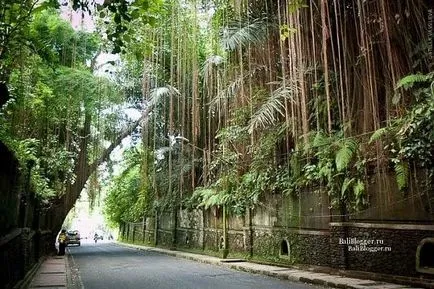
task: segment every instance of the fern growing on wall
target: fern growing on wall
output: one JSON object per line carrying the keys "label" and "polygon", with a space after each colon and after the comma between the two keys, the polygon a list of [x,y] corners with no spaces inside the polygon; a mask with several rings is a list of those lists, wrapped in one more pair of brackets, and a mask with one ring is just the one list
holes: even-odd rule
{"label": "fern growing on wall", "polygon": [[[397,85],[397,90],[403,90],[415,98],[408,100],[412,103],[402,116],[392,120],[388,126],[378,129],[371,135],[370,142],[382,140],[384,144],[384,148],[389,154],[389,158],[393,165],[396,177],[397,186],[401,191],[405,191],[408,187],[408,183],[410,175],[410,164],[416,169],[428,170],[428,183],[432,183],[432,179],[434,176],[434,113],[434,74],[430,73],[425,75],[421,74],[409,75],[400,80]],[[403,92],[399,92],[401,96]]]}

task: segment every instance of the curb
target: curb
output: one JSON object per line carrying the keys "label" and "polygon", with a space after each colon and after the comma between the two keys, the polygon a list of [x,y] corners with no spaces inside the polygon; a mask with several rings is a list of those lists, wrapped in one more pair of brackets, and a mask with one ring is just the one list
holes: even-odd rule
{"label": "curb", "polygon": [[[78,272],[78,267],[72,254],[70,254],[69,249],[67,249],[66,260],[65,264],[66,266],[67,289],[84,289],[84,286],[80,275]],[[77,272],[73,271],[77,270]]]}
{"label": "curb", "polygon": [[[262,269],[256,268],[250,268],[246,265],[237,264],[229,262],[221,262],[219,257],[176,251],[172,251],[159,248],[116,242],[116,244],[130,248],[145,251],[150,251],[176,257],[190,260],[202,263],[206,263],[232,269],[234,270],[263,275],[296,282],[329,287],[347,289],[360,289],[369,288],[376,289],[380,288],[403,289],[405,288],[410,289],[417,288],[404,285],[371,280],[367,279],[350,278],[344,276],[310,272],[298,269],[288,268],[282,267],[282,270],[276,271],[267,270],[266,268]],[[252,264],[252,266],[261,266],[260,264],[245,262],[241,262],[247,264]],[[312,277],[306,277],[306,273],[312,275]],[[269,265],[261,265],[265,267]],[[273,268],[277,266],[269,266]]]}

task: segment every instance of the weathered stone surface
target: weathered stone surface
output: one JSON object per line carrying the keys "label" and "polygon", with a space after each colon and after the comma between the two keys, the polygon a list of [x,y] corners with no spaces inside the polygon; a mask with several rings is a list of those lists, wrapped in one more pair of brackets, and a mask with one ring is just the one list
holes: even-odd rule
{"label": "weathered stone surface", "polygon": [[40,273],[45,274],[60,273],[64,273],[66,272],[66,268],[64,265],[52,263],[44,263],[42,266],[41,264]]}
{"label": "weathered stone surface", "polygon": [[[239,217],[229,222],[232,226],[227,230],[229,257],[246,258],[252,257],[252,260],[270,262],[275,264],[288,265],[298,264],[348,270],[355,272],[368,272],[382,275],[376,277],[380,280],[390,280],[392,275],[416,278],[434,279],[434,275],[424,275],[416,271],[416,255],[417,247],[424,238],[434,237],[434,226],[427,225],[372,223],[330,223],[327,230],[322,229],[278,226],[285,219],[278,217],[280,221],[272,222],[272,214],[268,219],[264,217],[265,213],[262,209],[260,218],[249,211],[244,219]],[[221,254],[223,233],[221,213],[217,210],[208,210],[204,213],[184,211],[178,215],[182,220],[179,224],[190,227],[176,227],[176,247],[195,251],[201,250],[213,255]],[[163,214],[159,223],[164,223],[159,228],[157,233],[159,246],[173,248],[173,237],[174,229],[170,229],[171,221],[167,214]],[[357,250],[349,249],[349,244],[341,244],[341,240],[347,240],[348,238],[375,242],[369,245],[370,250]],[[142,227],[142,232],[134,232],[135,237],[139,235],[150,245],[154,239],[153,228],[146,228],[144,236]],[[134,227],[132,223],[125,231],[125,235],[131,240]],[[229,220],[236,217],[228,216]],[[261,226],[258,222],[265,222]]]}
{"label": "weathered stone surface", "polygon": [[63,255],[62,257],[51,257],[44,261],[44,263],[40,267],[38,271],[30,284],[30,288],[54,288],[52,287],[66,288],[67,284],[66,271],[66,259]]}
{"label": "weathered stone surface", "polygon": [[[373,228],[349,225],[347,226],[331,226],[330,250],[331,254],[331,264],[336,267],[340,267],[352,270],[373,272],[405,276],[421,276],[416,270],[416,252],[418,245],[422,239],[429,237],[434,236],[434,231],[419,230],[394,229],[371,227]],[[356,238],[359,240],[371,240],[375,243],[364,248],[360,247],[358,251],[349,250],[349,245],[339,245],[339,238],[345,239],[348,238]],[[370,250],[378,247],[378,251]]]}
{"label": "weathered stone surface", "polygon": [[51,274],[41,274],[36,276],[32,283],[31,288],[42,287],[51,287],[55,286],[60,287],[66,287],[67,283],[66,282],[66,275],[63,273],[55,273]]}

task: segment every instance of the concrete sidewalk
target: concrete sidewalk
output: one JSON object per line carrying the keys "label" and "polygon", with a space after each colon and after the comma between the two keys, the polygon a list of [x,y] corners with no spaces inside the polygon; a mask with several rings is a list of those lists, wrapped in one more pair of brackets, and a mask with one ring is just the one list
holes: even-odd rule
{"label": "concrete sidewalk", "polygon": [[[241,271],[265,275],[293,281],[338,288],[351,289],[419,289],[423,287],[412,287],[404,285],[390,283],[364,279],[351,278],[334,275],[281,267],[268,265],[264,265],[245,261],[238,259],[221,259],[217,257],[163,249],[159,248],[134,245],[123,243],[116,243],[127,247],[156,252],[173,256],[192,260],[205,263],[217,265]],[[426,287],[429,288],[434,288],[434,287]]]}
{"label": "concrete sidewalk", "polygon": [[50,256],[43,262],[33,278],[30,284],[29,288],[39,288],[37,289],[50,288],[52,289],[57,288],[67,288],[67,256]]}

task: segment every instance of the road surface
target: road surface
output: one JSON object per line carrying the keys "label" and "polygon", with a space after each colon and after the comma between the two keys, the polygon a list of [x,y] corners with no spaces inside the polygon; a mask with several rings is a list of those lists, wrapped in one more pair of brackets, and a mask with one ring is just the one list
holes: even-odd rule
{"label": "road surface", "polygon": [[241,289],[248,289],[252,288],[259,289],[306,289],[321,288],[317,286],[301,284],[275,278],[238,271],[217,266],[174,257],[150,251],[137,250],[107,242],[89,243],[83,242],[80,247],[68,247],[73,260],[72,271],[76,272],[75,281],[80,280],[75,288],[94,289],[134,289],[138,288],[161,289],[194,289],[198,288],[209,289],[228,289],[232,288]]}

